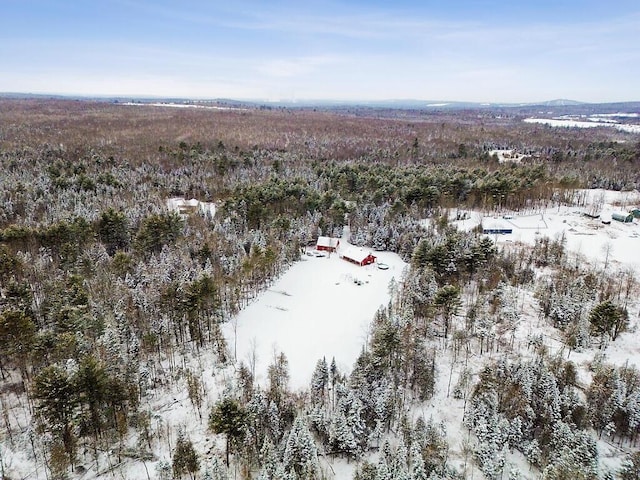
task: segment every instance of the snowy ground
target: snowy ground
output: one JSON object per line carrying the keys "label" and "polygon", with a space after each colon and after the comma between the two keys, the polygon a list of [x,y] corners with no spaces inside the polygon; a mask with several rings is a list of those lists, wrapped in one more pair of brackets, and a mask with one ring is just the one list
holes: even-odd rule
{"label": "snowy ground", "polygon": [[284,352],[289,362],[291,389],[307,388],[318,359],[325,357],[329,363],[334,356],[341,371],[350,371],[366,340],[370,323],[376,311],[390,300],[389,285],[392,278],[399,282],[406,264],[396,254],[385,252],[373,252],[378,261],[389,265],[389,270],[380,270],[376,264],[361,267],[342,260],[336,252],[324,257],[305,256],[294,265],[251,305],[246,308],[233,320],[225,325],[225,333],[231,349],[238,360],[250,365],[255,346],[257,380],[264,384],[267,368],[273,361],[274,353]]}
{"label": "snowy ground", "polygon": [[117,105],[125,106],[160,107],[179,108],[198,109],[217,110],[221,110],[225,111],[230,110],[246,110],[248,109],[233,107],[225,107],[214,105],[207,105],[203,103],[193,104],[182,103],[160,102],[147,103],[133,102],[124,102]]}
{"label": "snowy ground", "polygon": [[640,125],[634,124],[628,124],[613,122],[610,120],[604,120],[599,116],[595,116],[590,118],[586,118],[582,120],[559,118],[550,119],[546,118],[530,118],[524,119],[524,122],[529,123],[536,123],[548,125],[552,127],[562,127],[567,128],[571,127],[576,128],[583,128],[606,127],[618,129],[618,130],[630,133],[640,133]]}
{"label": "snowy ground", "polygon": [[[392,278],[400,282],[406,265],[397,255],[386,252],[374,252],[380,262],[390,265],[388,270],[378,269],[377,264],[359,267],[340,259],[338,253],[323,257],[305,256],[224,328],[232,353],[249,365],[251,354],[255,349],[257,380],[264,384],[266,372],[275,352],[284,352],[289,360],[290,386],[293,390],[306,389],[317,360],[324,356],[329,362],[334,356],[340,369],[349,372],[366,339],[372,318],[379,307],[390,300],[389,285]],[[211,351],[185,356],[180,366],[194,372],[202,382],[204,394],[201,419],[188,398],[183,378],[166,389],[160,388],[146,397],[140,409],[152,412],[151,429],[154,433],[153,451],[157,459],[144,463],[125,457],[118,469],[109,471],[108,455],[101,455],[98,471],[108,478],[155,478],[158,461],[169,461],[178,428],[184,428],[203,458],[203,468],[211,456],[223,454],[222,437],[212,435],[206,431],[206,417],[210,408],[219,398],[232,369],[220,369]],[[461,423],[465,401],[453,399],[449,394],[465,365],[476,375],[487,362],[503,356],[531,357],[534,353],[527,345],[531,334],[542,334],[550,354],[563,353],[579,366],[580,378],[585,384],[589,379],[588,365],[598,351],[594,348],[583,352],[570,352],[563,344],[557,331],[539,318],[537,303],[530,290],[516,289],[520,319],[512,341],[503,342],[499,349],[454,360],[451,347],[437,346],[437,383],[435,396],[428,402],[416,406],[408,413],[415,419],[419,415],[445,424],[450,447],[449,462],[461,470],[465,463],[463,441],[475,442]],[[606,225],[582,215],[583,207],[556,207],[528,213],[508,212],[509,219],[500,219],[514,227],[514,234],[492,236],[502,247],[519,242],[532,245],[539,236],[555,237],[565,234],[568,251],[581,254],[601,268],[604,260],[603,247],[609,245],[612,268],[639,268],[640,225],[636,219],[631,225],[616,222]],[[603,350],[606,361],[620,365],[626,362],[640,367],[640,345],[638,341],[638,304],[630,308],[631,328]],[[589,190],[580,193],[581,198],[601,204],[604,212],[638,206],[640,202],[639,192],[616,192]],[[32,461],[27,458],[26,436],[23,450],[10,451],[7,445],[1,445],[5,466],[13,478],[41,478],[43,471],[36,473]],[[356,464],[337,459],[322,459],[322,467],[337,479],[351,479]],[[619,466],[623,452],[603,439],[598,444],[602,464],[614,470]],[[538,472],[531,471],[520,454],[508,455],[508,462],[519,467],[525,478],[535,478]],[[471,230],[483,220],[479,212],[467,212],[470,218],[454,222],[460,229]],[[82,463],[90,469],[82,478],[86,480],[97,477],[90,455]],[[482,475],[469,458],[467,478],[483,479]],[[463,315],[454,322],[458,329],[464,326]],[[177,376],[180,372],[167,368],[166,375]],[[131,438],[128,444],[135,445],[137,439]]]}
{"label": "snowy ground", "polygon": [[[603,224],[600,218],[592,219],[582,214],[587,208],[579,206],[562,206],[542,209],[527,213],[510,212],[485,219],[498,219],[503,223],[513,228],[513,234],[490,236],[498,245],[516,242],[533,245],[536,239],[544,235],[554,240],[564,235],[568,251],[582,255],[593,264],[604,265],[607,249],[609,253],[608,261],[620,268],[632,268],[640,272],[640,257],[636,253],[640,245],[640,223],[637,219],[630,223],[622,223],[614,220],[608,225]],[[601,206],[601,218],[611,218],[611,211],[625,210],[640,206],[640,193],[636,191],[630,192],[607,191],[594,189],[580,191],[575,195],[588,205],[596,203]],[[484,218],[477,212],[469,212],[470,219],[452,222],[462,230],[469,230],[480,224]]]}
{"label": "snowy ground", "polygon": [[[640,273],[640,258],[637,253],[640,246],[640,223],[637,219],[627,224],[615,221],[605,226],[600,219],[588,218],[582,214],[590,205],[597,204],[604,218],[609,218],[612,211],[620,210],[625,211],[640,205],[640,193],[636,191],[630,192],[619,192],[600,190],[586,190],[576,192],[576,197],[580,198],[582,206],[564,206],[542,209],[527,213],[505,212],[494,217],[513,228],[513,233],[505,235],[491,235],[498,245],[505,247],[519,243],[533,245],[536,239],[543,236],[555,239],[565,235],[567,252],[578,255],[597,269],[603,269],[607,250],[609,252],[608,267],[609,271],[623,271],[629,269]],[[592,379],[589,367],[596,353],[602,354],[605,362],[621,366],[628,363],[640,369],[640,345],[637,338],[640,333],[640,314],[638,304],[629,305],[630,329],[600,351],[597,346],[581,352],[572,351],[562,342],[559,332],[539,317],[537,303],[531,291],[519,289],[517,295],[520,320],[513,338],[513,346],[502,347],[500,352],[491,352],[482,356],[471,356],[467,364],[476,375],[491,357],[496,358],[504,355],[525,358],[533,356],[533,350],[528,347],[528,337],[542,333],[545,346],[551,355],[560,354],[573,361],[578,367],[579,379],[585,385]],[[444,351],[438,363],[438,384],[436,394],[433,399],[414,413],[444,421],[451,449],[450,454],[451,462],[461,468],[463,464],[462,440],[468,438],[468,433],[462,424],[463,402],[447,396],[450,375],[453,386],[464,367],[460,361],[452,365],[452,356]],[[628,449],[612,444],[607,437],[597,440],[601,467],[616,471]],[[540,473],[531,470],[520,454],[508,454],[507,461],[520,469],[526,478],[535,478]],[[482,223],[483,215],[478,212],[466,212],[469,218],[453,222],[459,229],[470,230]],[[476,468],[474,478],[484,478]]]}
{"label": "snowy ground", "polygon": [[503,149],[498,150],[492,150],[488,152],[490,156],[496,155],[498,159],[499,163],[504,163],[508,162],[519,163],[527,156],[515,152],[511,149],[509,150]]}

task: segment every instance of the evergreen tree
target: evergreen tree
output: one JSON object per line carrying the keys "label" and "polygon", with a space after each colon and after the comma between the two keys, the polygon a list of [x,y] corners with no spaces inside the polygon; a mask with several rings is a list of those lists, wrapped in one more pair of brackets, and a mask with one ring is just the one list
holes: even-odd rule
{"label": "evergreen tree", "polygon": [[37,408],[45,423],[45,430],[50,432],[62,443],[68,464],[72,465],[75,459],[75,452],[76,440],[72,422],[77,403],[77,397],[71,376],[63,369],[58,366],[54,365],[45,368],[39,372],[34,381],[34,397],[37,402]]}
{"label": "evergreen tree", "polygon": [[425,468],[425,464],[422,455],[419,444],[417,442],[413,442],[411,446],[410,455],[411,476],[411,480],[427,480],[427,472]]}
{"label": "evergreen tree", "polygon": [[129,247],[130,239],[128,220],[123,212],[115,211],[112,207],[102,213],[98,221],[96,230],[100,240],[105,246],[107,252],[111,257],[119,250],[124,250]]}
{"label": "evergreen tree", "polygon": [[605,334],[610,336],[612,340],[616,340],[617,336],[627,328],[628,320],[628,314],[626,310],[613,304],[611,301],[608,300],[596,306],[591,312],[589,316],[593,335],[599,335],[604,339]]}
{"label": "evergreen tree", "polygon": [[135,247],[142,256],[147,258],[153,253],[160,253],[163,246],[171,244],[177,240],[181,233],[183,223],[179,216],[175,213],[164,213],[162,214],[154,214],[144,219],[137,233],[135,240]]}
{"label": "evergreen tree", "polygon": [[450,285],[446,285],[437,291],[434,300],[434,304],[439,310],[442,316],[444,325],[444,337],[447,338],[450,326],[451,318],[456,315],[461,305],[460,291],[457,287]]}
{"label": "evergreen tree", "polygon": [[325,396],[327,390],[329,379],[329,373],[326,360],[324,357],[317,362],[315,369],[312,375],[311,384],[311,391],[312,401],[324,404]]}
{"label": "evergreen tree", "polygon": [[269,382],[268,393],[269,398],[274,401],[280,407],[282,406],[285,396],[288,391],[289,372],[288,371],[288,361],[284,353],[280,353],[276,358],[273,364],[268,367],[268,378]]}
{"label": "evergreen tree", "polygon": [[[12,359],[18,366],[24,380],[28,378],[28,359],[36,338],[36,326],[32,319],[23,311],[10,309],[0,313],[0,357]],[[0,359],[0,372],[4,361]]]}
{"label": "evergreen tree", "polygon": [[190,439],[186,438],[183,431],[179,430],[175,449],[173,454],[172,469],[174,477],[180,478],[188,472],[191,478],[195,478],[195,474],[199,469],[199,460],[196,452]]}
{"label": "evergreen tree", "polygon": [[209,418],[209,427],[212,432],[219,434],[224,434],[226,437],[225,457],[227,468],[229,465],[229,457],[231,449],[237,446],[244,436],[246,423],[246,412],[236,400],[227,397],[217,403],[212,407]]}
{"label": "evergreen tree", "polygon": [[278,471],[278,463],[276,450],[272,442],[268,438],[264,443],[260,453],[260,462],[262,466],[258,478],[261,480],[279,480],[277,475]]}
{"label": "evergreen tree", "polygon": [[619,473],[621,480],[640,480],[640,452],[636,452],[628,456],[622,465]]}
{"label": "evergreen tree", "polygon": [[285,471],[293,476],[293,478],[303,480],[311,480],[319,478],[319,465],[316,446],[312,436],[305,421],[302,416],[297,416],[286,440],[283,458],[283,466]]}
{"label": "evergreen tree", "polygon": [[217,457],[219,456],[214,456],[207,467],[203,476],[203,480],[228,480],[228,473],[227,469],[222,461]]}
{"label": "evergreen tree", "polygon": [[104,413],[109,393],[109,380],[105,371],[95,358],[90,355],[82,359],[74,376],[73,381],[78,397],[78,402],[86,407],[87,412],[85,416],[83,408],[83,429],[91,432],[96,439],[102,431],[104,424]]}

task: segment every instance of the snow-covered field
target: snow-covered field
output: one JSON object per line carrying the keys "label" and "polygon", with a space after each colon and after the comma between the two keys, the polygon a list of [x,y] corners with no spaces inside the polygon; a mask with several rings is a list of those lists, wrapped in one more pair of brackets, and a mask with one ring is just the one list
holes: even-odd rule
{"label": "snow-covered field", "polygon": [[399,281],[406,264],[395,254],[387,252],[373,252],[378,261],[389,265],[389,270],[380,270],[376,264],[361,267],[342,260],[336,252],[324,257],[305,256],[294,265],[252,304],[247,307],[233,320],[225,325],[225,332],[231,350],[238,360],[250,365],[252,357],[256,356],[256,372],[258,382],[264,383],[268,366],[273,363],[274,353],[284,352],[289,362],[291,389],[307,388],[317,361],[324,356],[329,363],[335,357],[337,366],[343,371],[350,371],[366,340],[370,323],[376,311],[390,300],[389,285],[392,277]]}
{"label": "snow-covered field", "polygon": [[[378,264],[360,267],[339,258],[339,253],[315,257],[311,249],[252,303],[223,327],[232,355],[249,365],[254,357],[258,382],[265,385],[267,368],[273,361],[274,353],[283,352],[289,360],[290,387],[295,391],[307,388],[317,360],[324,357],[330,362],[334,356],[341,371],[348,373],[366,341],[371,321],[379,307],[389,302],[391,280],[401,282],[406,265],[395,253],[373,252],[378,262],[390,266],[387,270],[378,269]],[[501,246],[516,245],[518,241],[532,246],[541,235],[555,239],[564,234],[568,251],[581,255],[601,269],[608,249],[610,268],[617,270],[631,268],[640,273],[640,224],[638,220],[628,224],[612,221],[609,226],[583,215],[586,206],[596,203],[603,213],[640,206],[640,192],[576,191],[576,196],[585,206],[557,206],[526,213],[505,211],[499,218],[513,227],[513,234],[490,236]],[[220,397],[228,378],[234,375],[233,368],[220,369],[212,352],[204,351],[197,355],[185,357],[181,366],[195,372],[202,383],[204,395],[201,418],[189,400],[183,379],[172,383],[168,390],[153,392],[144,400],[143,409],[151,413],[151,430],[157,438],[152,445],[156,458],[145,463],[126,457],[116,471],[110,470],[106,454],[101,456],[97,470],[110,478],[158,478],[156,469],[160,461],[169,462],[178,428],[186,429],[205,466],[213,455],[222,456],[224,451],[223,438],[207,433],[206,420],[209,409]],[[525,358],[534,355],[528,345],[529,336],[541,334],[550,354],[564,352],[578,366],[581,381],[588,382],[588,367],[596,351],[569,352],[556,330],[539,317],[537,303],[530,290],[513,286],[519,315],[519,322],[508,347],[503,343],[500,349],[455,360],[450,349],[438,347],[436,394],[430,401],[414,406],[409,413],[413,420],[419,416],[445,424],[449,448],[449,462],[461,469],[464,462],[463,442],[474,440],[462,423],[464,400],[453,400],[450,390],[465,367],[470,368],[476,381],[478,373],[487,362],[505,355]],[[608,362],[621,365],[627,362],[640,367],[640,344],[638,340],[638,304],[630,307],[631,329],[601,351]],[[13,478],[40,478],[24,451],[12,451],[1,445],[5,466]],[[598,447],[602,464],[614,470],[619,467],[623,452],[605,439],[599,439]],[[336,458],[329,463],[323,457],[322,465],[326,472],[334,471],[334,479],[352,479],[355,463]],[[531,471],[521,454],[508,454],[507,463],[518,467],[526,478],[537,478],[538,472]],[[454,222],[460,229],[471,230],[483,220],[479,212],[468,212],[470,218]],[[99,477],[93,468],[79,478],[90,479]],[[456,328],[465,328],[462,315],[454,321]],[[476,466],[474,478],[484,478]],[[342,248],[349,246],[343,238]]]}
{"label": "snow-covered field", "polygon": [[529,123],[534,123],[545,124],[554,127],[594,128],[595,127],[608,127],[618,129],[618,130],[630,133],[640,133],[640,125],[634,124],[630,124],[618,123],[609,119],[605,120],[596,116],[582,120],[558,118],[549,119],[547,118],[530,118],[524,119],[524,122]]}
{"label": "snow-covered field", "polygon": [[[612,220],[610,224],[603,224],[601,219],[611,219],[611,212],[640,207],[640,192],[619,192],[594,189],[578,191],[576,195],[588,206],[564,206],[541,209],[527,213],[508,212],[508,220],[499,216],[484,218],[491,219],[498,218],[503,223],[513,228],[513,233],[504,235],[491,235],[498,245],[517,242],[534,245],[537,238],[544,236],[554,240],[564,235],[567,249],[571,252],[582,255],[593,264],[603,265],[608,252],[608,261],[617,262],[618,268],[629,267],[640,271],[640,256],[635,254],[640,246],[640,222],[624,223]],[[454,222],[460,229],[469,230],[481,223],[483,219],[481,214],[472,212],[469,219]],[[592,204],[598,204],[601,217],[596,219],[587,217],[583,214]]]}
{"label": "snow-covered field", "polygon": [[179,108],[196,109],[219,110],[227,111],[228,110],[247,110],[242,108],[232,107],[223,107],[215,105],[181,103],[163,102],[144,103],[140,102],[123,102],[118,105],[127,106],[143,106],[162,107]]}

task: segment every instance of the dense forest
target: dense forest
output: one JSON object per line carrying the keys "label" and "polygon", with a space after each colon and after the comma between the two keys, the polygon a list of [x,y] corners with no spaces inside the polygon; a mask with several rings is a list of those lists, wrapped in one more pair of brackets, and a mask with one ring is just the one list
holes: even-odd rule
{"label": "dense forest", "polygon": [[[455,114],[359,116],[307,109],[243,109],[195,110],[132,106],[84,101],[0,100],[0,479],[22,478],[8,456],[20,451],[32,479],[92,478],[116,473],[125,460],[143,465],[142,478],[203,478],[317,479],[334,477],[323,458],[348,461],[357,480],[473,478],[502,479],[551,479],[640,478],[640,372],[632,365],[613,365],[597,353],[634,326],[639,286],[636,271],[619,272],[581,262],[568,252],[562,239],[539,238],[534,246],[499,247],[480,231],[461,231],[450,225],[449,210],[455,208],[488,213],[530,211],[574,201],[579,188],[640,189],[640,140],[635,135],[603,129],[554,129],[484,112]],[[401,282],[390,290],[390,301],[372,318],[369,337],[351,371],[342,371],[328,358],[319,359],[306,391],[290,391],[286,354],[273,359],[266,384],[256,383],[252,366],[235,362],[221,328],[300,259],[301,251],[322,235],[342,236],[347,225],[351,243],[396,253],[409,265]],[[149,407],[153,399],[175,396],[177,391],[187,392],[191,414],[222,447],[203,450],[184,426],[164,420]],[[463,407],[462,425],[467,436],[451,446],[444,421],[414,413],[438,394]],[[514,341],[514,333],[525,313],[520,297],[525,298],[542,323],[552,328],[565,347],[562,356],[550,352],[542,335],[532,334],[526,346]],[[167,199],[176,196],[214,203],[218,211],[180,214],[167,208]],[[596,444],[601,438],[619,446],[624,462],[615,472],[602,466]],[[490,150],[510,148],[527,155],[521,163],[500,163]],[[594,352],[586,373],[571,359],[571,351]],[[214,393],[204,370],[219,372],[221,385]]]}

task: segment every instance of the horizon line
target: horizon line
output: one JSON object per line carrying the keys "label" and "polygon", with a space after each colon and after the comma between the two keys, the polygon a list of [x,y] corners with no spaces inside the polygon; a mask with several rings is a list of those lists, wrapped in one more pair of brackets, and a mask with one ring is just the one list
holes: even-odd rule
{"label": "horizon line", "polygon": [[[108,100],[119,100],[123,99],[138,100],[161,100],[203,102],[242,102],[264,104],[331,104],[338,105],[342,104],[361,105],[375,103],[427,103],[426,107],[434,108],[457,104],[471,104],[481,106],[498,106],[502,105],[515,106],[567,106],[640,103],[640,100],[592,101],[585,101],[563,98],[557,98],[535,101],[494,101],[427,99],[415,98],[396,98],[390,97],[379,99],[364,98],[354,99],[319,98],[281,99],[247,98],[216,97],[169,95],[127,94],[105,94],[101,93],[87,94],[44,92],[30,92],[6,91],[0,93],[0,98],[23,97],[55,97],[63,99]],[[567,102],[567,105],[545,105],[556,102]]]}

